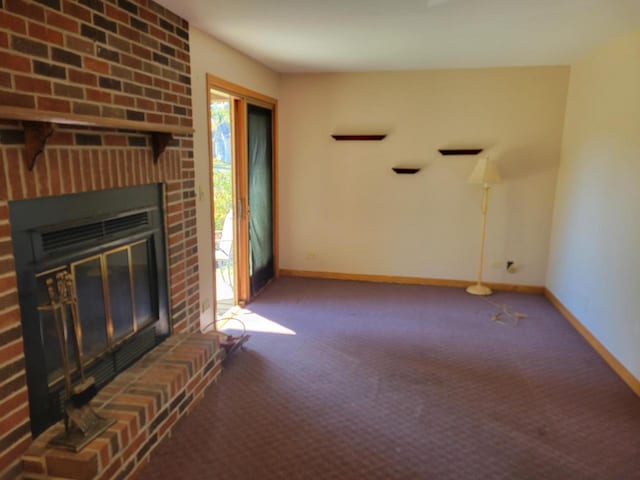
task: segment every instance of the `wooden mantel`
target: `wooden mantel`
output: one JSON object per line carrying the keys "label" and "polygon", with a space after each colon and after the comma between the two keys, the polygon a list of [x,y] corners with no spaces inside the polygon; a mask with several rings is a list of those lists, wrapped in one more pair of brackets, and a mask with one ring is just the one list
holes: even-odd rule
{"label": "wooden mantel", "polygon": [[154,160],[156,163],[159,157],[165,150],[173,135],[190,134],[194,131],[192,127],[153,123],[115,118],[79,115],[69,113],[51,112],[18,107],[0,106],[0,118],[5,119],[22,121],[25,135],[25,141],[26,157],[29,170],[33,170],[37,157],[44,151],[48,138],[54,133],[56,125],[66,125],[128,130],[151,133]]}

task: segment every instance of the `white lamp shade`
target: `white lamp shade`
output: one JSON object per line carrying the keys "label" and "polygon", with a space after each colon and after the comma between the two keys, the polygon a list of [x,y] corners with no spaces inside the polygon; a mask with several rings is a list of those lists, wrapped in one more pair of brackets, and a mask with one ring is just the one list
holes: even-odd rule
{"label": "white lamp shade", "polygon": [[472,172],[467,181],[468,183],[479,184],[497,184],[501,183],[501,178],[496,165],[491,159],[481,157],[483,158],[479,158]]}

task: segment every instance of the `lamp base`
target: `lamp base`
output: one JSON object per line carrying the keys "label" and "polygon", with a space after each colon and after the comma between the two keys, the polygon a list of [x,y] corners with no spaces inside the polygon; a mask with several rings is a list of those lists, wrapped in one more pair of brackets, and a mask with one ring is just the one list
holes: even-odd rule
{"label": "lamp base", "polygon": [[479,295],[483,296],[490,295],[494,292],[488,287],[480,283],[477,283],[477,284],[469,286],[466,290],[467,293],[475,295]]}

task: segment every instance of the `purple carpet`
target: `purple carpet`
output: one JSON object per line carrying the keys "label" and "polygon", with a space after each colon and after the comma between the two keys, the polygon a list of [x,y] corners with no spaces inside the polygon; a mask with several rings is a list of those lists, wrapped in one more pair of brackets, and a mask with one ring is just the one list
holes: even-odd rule
{"label": "purple carpet", "polygon": [[508,310],[528,315],[517,322],[502,313],[496,321],[491,318],[502,310],[481,297],[467,295],[462,289],[305,279],[283,278],[270,285],[239,317],[251,326],[274,322],[296,334],[253,333],[244,350],[237,350],[225,363],[225,371],[195,410],[175,427],[172,437],[159,446],[138,479],[289,479],[494,479],[537,480],[640,479],[640,401],[543,296],[497,292],[489,301],[510,306]]}

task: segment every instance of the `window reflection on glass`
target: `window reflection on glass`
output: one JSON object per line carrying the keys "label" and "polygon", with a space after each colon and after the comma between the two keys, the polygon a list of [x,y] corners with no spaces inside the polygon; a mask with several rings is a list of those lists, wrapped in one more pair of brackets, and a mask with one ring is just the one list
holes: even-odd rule
{"label": "window reflection on glass", "polygon": [[133,310],[129,269],[129,261],[127,248],[107,255],[106,258],[109,292],[112,322],[113,326],[113,339],[116,340],[133,332]]}
{"label": "window reflection on glass", "polygon": [[234,276],[234,224],[236,220],[233,213],[234,188],[233,139],[231,99],[229,95],[210,89],[210,118],[212,155],[212,170],[213,216],[215,232],[215,261],[216,309],[218,317],[224,315],[229,309],[235,305]]}
{"label": "window reflection on glass", "polygon": [[131,247],[131,252],[133,272],[135,303],[136,320],[138,328],[146,324],[155,317],[153,312],[151,292],[151,281],[149,269],[149,246],[148,242],[144,242]]}
{"label": "window reflection on glass", "polygon": [[93,356],[106,349],[107,345],[106,316],[100,262],[100,258],[96,258],[74,265],[74,274],[78,303],[79,315],[83,334],[82,339],[83,353],[85,358]]}
{"label": "window reflection on glass", "polygon": [[[59,340],[56,329],[56,320],[52,311],[40,309],[39,312],[40,332],[45,356],[45,365],[48,383],[52,383],[63,376],[63,367],[62,354]],[[63,318],[62,313],[62,308],[58,310],[58,319],[66,318],[67,336],[67,348],[69,355],[70,367],[72,370],[77,367],[76,362],[71,311],[68,305],[64,307],[65,314]],[[37,290],[38,288],[38,305],[43,306],[50,306],[51,302],[47,290],[46,282],[47,278],[55,278],[55,272],[49,275],[38,277]]]}

